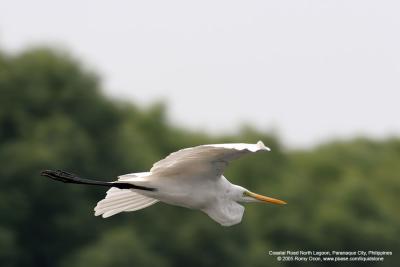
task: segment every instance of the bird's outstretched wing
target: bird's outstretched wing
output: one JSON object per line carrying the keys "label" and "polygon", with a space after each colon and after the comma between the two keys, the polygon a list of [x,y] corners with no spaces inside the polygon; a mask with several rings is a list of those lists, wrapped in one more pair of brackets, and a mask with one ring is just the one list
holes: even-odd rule
{"label": "bird's outstretched wing", "polygon": [[257,144],[234,143],[230,144],[216,144],[204,145],[183,149],[173,153],[161,160],[155,163],[150,171],[152,174],[160,176],[173,176],[175,175],[180,176],[184,175],[191,176],[199,176],[213,178],[219,178],[230,161],[236,159],[245,154],[254,152],[265,151],[270,151],[270,149],[264,145],[260,140]]}

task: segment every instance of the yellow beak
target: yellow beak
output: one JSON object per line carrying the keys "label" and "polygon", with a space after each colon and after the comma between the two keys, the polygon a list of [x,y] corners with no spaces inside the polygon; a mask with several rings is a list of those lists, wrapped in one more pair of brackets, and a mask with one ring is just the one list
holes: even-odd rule
{"label": "yellow beak", "polygon": [[267,202],[275,204],[287,204],[286,202],[281,200],[265,196],[248,191],[246,191],[245,194],[250,197],[251,197],[260,201]]}

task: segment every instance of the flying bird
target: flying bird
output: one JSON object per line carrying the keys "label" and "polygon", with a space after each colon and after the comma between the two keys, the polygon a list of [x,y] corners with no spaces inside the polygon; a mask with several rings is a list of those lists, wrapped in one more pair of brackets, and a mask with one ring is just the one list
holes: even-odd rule
{"label": "flying bird", "polygon": [[277,204],[287,204],[284,201],[254,193],[243,187],[231,183],[222,175],[225,169],[231,161],[246,154],[271,150],[260,141],[256,144],[235,143],[227,144],[211,144],[182,149],[155,163],[149,172],[134,173],[118,176],[118,180],[113,182],[107,182],[85,179],[61,170],[56,171],[48,170],[42,171],[42,175],[63,182],[111,187],[103,200],[99,201],[94,209],[96,217],[100,215],[106,218],[122,212],[136,211],[150,206],[160,201],[169,204],[188,208],[201,210],[214,220],[223,226],[230,226],[240,223],[245,209],[239,202],[261,202]]}

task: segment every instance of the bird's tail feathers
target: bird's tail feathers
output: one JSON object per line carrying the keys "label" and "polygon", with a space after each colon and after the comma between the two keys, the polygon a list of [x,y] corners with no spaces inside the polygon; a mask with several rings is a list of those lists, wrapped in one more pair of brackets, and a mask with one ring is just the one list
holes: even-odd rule
{"label": "bird's tail feathers", "polygon": [[53,171],[55,170],[45,170],[41,172],[41,176],[45,176],[57,181],[60,181],[66,183],[83,184],[88,185],[92,185],[110,187],[116,187],[120,189],[133,189],[149,191],[155,191],[157,189],[144,186],[132,184],[133,183],[120,181],[114,182],[108,182],[100,181],[89,179],[85,179],[80,177],[76,175],[65,171],[59,170]]}
{"label": "bird's tail feathers", "polygon": [[140,194],[132,190],[128,189],[121,189],[114,187],[107,191],[107,194],[105,198],[97,203],[97,206],[94,208],[95,212],[95,216],[102,215],[103,219],[109,217],[121,212],[136,211],[145,208],[158,202],[158,200]]}

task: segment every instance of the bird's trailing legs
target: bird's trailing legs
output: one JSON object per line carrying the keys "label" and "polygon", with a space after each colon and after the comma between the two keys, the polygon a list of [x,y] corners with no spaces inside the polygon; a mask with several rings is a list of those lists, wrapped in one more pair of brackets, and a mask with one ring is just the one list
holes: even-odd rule
{"label": "bird's trailing legs", "polygon": [[59,181],[66,183],[84,184],[89,185],[93,185],[109,187],[115,187],[121,189],[134,189],[150,191],[154,191],[157,189],[153,188],[135,185],[130,183],[122,182],[107,182],[87,179],[81,178],[74,174],[65,171],[59,170],[53,171],[55,170],[45,170],[41,172],[41,176],[46,176],[54,180]]}

